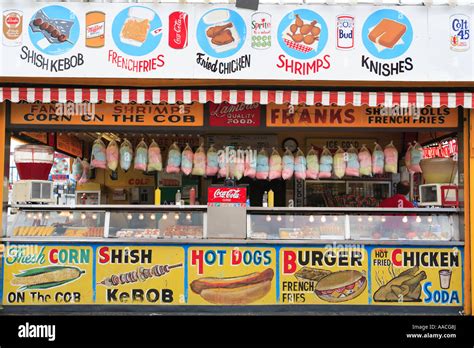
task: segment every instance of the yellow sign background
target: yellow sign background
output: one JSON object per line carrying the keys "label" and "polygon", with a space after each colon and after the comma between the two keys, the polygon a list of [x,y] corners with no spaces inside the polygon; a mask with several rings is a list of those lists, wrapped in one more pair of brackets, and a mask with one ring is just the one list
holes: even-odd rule
{"label": "yellow sign background", "polygon": [[267,104],[266,121],[266,127],[318,127],[322,128],[333,127],[338,128],[342,127],[351,128],[355,127],[360,128],[402,128],[406,127],[423,128],[454,128],[458,126],[458,114],[456,109],[442,108],[438,109],[434,108],[422,108],[418,119],[411,115],[410,111],[406,111],[407,115],[402,111],[398,112],[404,116],[393,116],[394,110],[391,115],[380,115],[380,108],[371,107],[337,106],[294,106],[292,111],[289,105],[283,105]]}
{"label": "yellow sign background", "polygon": [[[318,248],[297,248],[285,247],[280,249],[279,262],[280,267],[279,294],[278,304],[317,304],[321,305],[328,304],[343,305],[348,304],[368,304],[368,254],[365,248],[334,248],[330,247]],[[310,286],[310,281],[302,281],[294,275],[304,267],[326,271],[328,271],[329,275],[341,271],[346,271],[350,270],[360,272],[365,278],[365,289],[357,296],[346,301],[330,302],[322,299],[311,289],[317,285],[317,282]],[[299,256],[299,252],[309,264],[302,265]],[[325,262],[326,258],[334,261]],[[315,263],[311,260],[322,260]],[[336,283],[334,288],[339,287]]]}
{"label": "yellow sign background", "polygon": [[[374,247],[371,252],[371,303],[378,305],[398,305],[405,306],[410,305],[421,306],[463,306],[462,266],[462,252],[456,248],[392,248]],[[427,261],[430,257],[430,253],[438,253],[436,257],[438,265],[424,266],[420,265],[417,270],[414,263],[402,260],[422,254]],[[451,260],[458,259],[458,265],[452,265]],[[394,266],[393,258],[402,264]],[[441,288],[442,277],[446,289]],[[441,265],[442,257],[448,264]],[[406,276],[399,275],[406,270]],[[449,271],[441,275],[439,271]],[[421,285],[417,289],[415,282]],[[413,285],[409,281],[413,279]],[[386,287],[381,289],[381,285]],[[407,253],[408,257],[403,256]]]}
{"label": "yellow sign background", "polygon": [[[93,251],[91,247],[85,246],[50,246],[30,244],[26,245],[11,245],[5,246],[3,302],[4,305],[56,305],[89,304],[93,303],[92,275],[93,255]],[[22,286],[14,284],[20,281],[26,282],[32,281],[36,284],[47,279],[47,273],[43,273],[45,279],[27,277],[21,278],[17,277],[18,274],[33,269],[46,267],[57,266],[75,267],[84,272],[70,282],[47,289],[27,289],[21,290]],[[52,262],[57,259],[57,263]]]}
{"label": "yellow sign background", "polygon": [[[256,272],[262,272],[270,268],[274,271],[274,274],[269,292],[263,297],[247,305],[267,305],[276,303],[276,257],[275,248],[241,247],[243,246],[235,247],[209,247],[189,247],[188,252],[188,304],[193,305],[213,305],[213,303],[208,302],[199,295],[193,292],[190,285],[193,281],[202,278],[214,277],[219,278],[238,277],[250,274]],[[238,264],[232,265],[232,259],[235,252],[240,252],[242,256],[243,261]],[[193,262],[193,256],[198,254],[202,252],[204,262]],[[235,264],[239,260],[239,256],[234,256]],[[247,265],[245,260],[250,261]],[[196,256],[196,260],[200,259]],[[209,262],[205,262],[206,258]],[[199,270],[201,267],[202,273]]]}
{"label": "yellow sign background", "polygon": [[198,103],[182,105],[172,104],[103,104],[95,104],[95,115],[81,115],[77,114],[60,116],[56,113],[56,108],[55,104],[12,104],[11,121],[12,124],[32,125],[72,125],[95,126],[157,126],[188,127],[203,126],[203,105]]}
{"label": "yellow sign background", "polygon": [[[147,305],[172,305],[185,304],[184,285],[185,259],[184,250],[182,247],[160,246],[99,246],[96,251],[96,304],[118,304]],[[141,267],[149,270],[156,265],[178,265],[181,264],[181,267],[170,269],[168,273],[158,277],[154,276],[143,281],[136,281],[114,286],[101,285],[100,283],[114,275],[120,276],[122,274],[136,271]],[[137,254],[140,259],[135,263],[130,262],[118,263],[101,263],[106,260],[103,255],[112,255],[113,252],[124,257],[128,251],[130,258]],[[134,301],[133,297],[134,292],[136,296]],[[107,294],[109,289],[109,301]],[[146,256],[144,259],[142,255]]]}

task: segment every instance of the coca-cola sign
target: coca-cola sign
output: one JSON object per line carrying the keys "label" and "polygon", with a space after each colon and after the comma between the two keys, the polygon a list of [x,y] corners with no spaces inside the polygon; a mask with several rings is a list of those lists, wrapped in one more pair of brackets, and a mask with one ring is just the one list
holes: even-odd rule
{"label": "coca-cola sign", "polygon": [[188,17],[187,13],[179,11],[175,11],[169,15],[169,46],[174,49],[184,49],[188,44]]}
{"label": "coca-cola sign", "polygon": [[212,187],[208,188],[208,203],[246,203],[246,188]]}
{"label": "coca-cola sign", "polygon": [[219,127],[256,127],[260,125],[260,103],[247,104],[243,103],[233,104],[226,102],[219,104],[215,104],[211,102],[210,105],[210,126]]}

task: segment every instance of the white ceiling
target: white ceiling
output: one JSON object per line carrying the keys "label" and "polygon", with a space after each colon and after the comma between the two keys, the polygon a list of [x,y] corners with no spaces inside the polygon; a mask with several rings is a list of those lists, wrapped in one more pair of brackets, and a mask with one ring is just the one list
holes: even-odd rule
{"label": "white ceiling", "polygon": [[[442,5],[449,5],[453,6],[460,5],[474,5],[474,0],[260,0],[260,4],[317,4],[340,5],[348,4],[352,5],[361,4],[386,5],[404,5],[402,6],[419,5],[433,6]],[[235,3],[235,0],[63,0],[63,2],[93,2],[106,3],[110,2],[119,3],[161,3],[159,2],[168,3],[212,3]],[[60,2],[60,0],[15,0],[16,3],[43,2]],[[13,0],[0,0],[0,2],[8,2]]]}

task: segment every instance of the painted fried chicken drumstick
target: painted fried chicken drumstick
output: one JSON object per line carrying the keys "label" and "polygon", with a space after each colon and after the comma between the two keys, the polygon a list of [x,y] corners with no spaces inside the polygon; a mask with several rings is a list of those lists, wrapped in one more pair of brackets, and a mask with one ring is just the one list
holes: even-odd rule
{"label": "painted fried chicken drumstick", "polygon": [[210,27],[206,32],[206,34],[209,38],[213,38],[218,35],[225,30],[233,27],[233,23],[227,23],[227,24],[219,26]]}
{"label": "painted fried chicken drumstick", "polygon": [[230,30],[228,28],[212,38],[211,42],[214,44],[219,46],[228,44],[234,41],[234,39]]}

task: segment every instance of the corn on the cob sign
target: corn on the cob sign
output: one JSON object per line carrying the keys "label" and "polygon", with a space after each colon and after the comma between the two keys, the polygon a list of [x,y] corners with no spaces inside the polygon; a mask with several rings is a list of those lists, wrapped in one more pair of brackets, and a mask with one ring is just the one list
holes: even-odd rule
{"label": "corn on the cob sign", "polygon": [[91,247],[85,246],[57,246],[35,245],[9,245],[5,247],[4,272],[3,305],[42,305],[87,304],[93,303],[93,279],[92,275],[93,251]]}
{"label": "corn on the cob sign", "polygon": [[153,246],[99,246],[96,251],[96,304],[169,305],[185,304],[184,286],[185,282],[185,256],[183,247]]}

